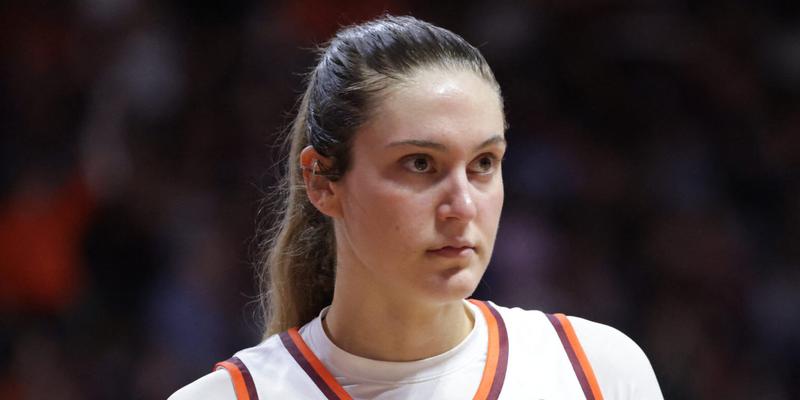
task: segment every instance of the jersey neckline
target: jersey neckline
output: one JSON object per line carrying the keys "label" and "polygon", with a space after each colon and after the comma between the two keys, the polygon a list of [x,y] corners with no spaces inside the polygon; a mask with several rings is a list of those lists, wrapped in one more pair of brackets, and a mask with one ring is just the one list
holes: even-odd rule
{"label": "jersey neckline", "polygon": [[[504,321],[499,313],[490,303],[477,300],[468,300],[471,304],[475,305],[481,312],[486,324],[486,331],[488,335],[486,358],[482,378],[474,398],[482,400],[496,400],[499,396],[505,377],[508,360],[508,337]],[[301,336],[297,328],[292,328],[287,331],[279,334],[281,342],[298,364],[326,397],[328,399],[346,400],[352,398],[345,390],[322,363]]]}
{"label": "jersey neckline", "polygon": [[440,354],[420,360],[404,362],[381,361],[358,356],[341,349],[330,339],[323,329],[322,320],[326,314],[327,308],[321,312],[319,316],[298,331],[314,354],[328,366],[330,372],[336,377],[344,375],[353,380],[400,385],[421,382],[440,378],[457,371],[475,361],[486,356],[488,338],[485,319],[477,306],[465,300],[465,306],[472,315],[475,322],[467,336],[456,346]]}

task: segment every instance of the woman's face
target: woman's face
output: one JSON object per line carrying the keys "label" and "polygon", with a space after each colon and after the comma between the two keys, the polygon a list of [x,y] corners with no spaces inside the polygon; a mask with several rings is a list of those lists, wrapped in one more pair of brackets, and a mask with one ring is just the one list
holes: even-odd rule
{"label": "woman's face", "polygon": [[382,97],[370,120],[356,133],[352,143],[350,168],[334,186],[341,212],[335,219],[339,278],[358,277],[356,281],[377,293],[444,302],[465,298],[474,291],[490,260],[504,198],[500,161],[505,153],[504,118],[499,96],[488,83],[474,73],[427,69],[415,73],[409,81],[392,89]]}

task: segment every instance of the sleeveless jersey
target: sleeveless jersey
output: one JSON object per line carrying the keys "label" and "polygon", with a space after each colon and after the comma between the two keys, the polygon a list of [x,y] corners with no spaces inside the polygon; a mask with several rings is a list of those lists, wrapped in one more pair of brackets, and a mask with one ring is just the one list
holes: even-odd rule
{"label": "sleeveless jersey", "polygon": [[[458,393],[453,398],[464,398],[500,400],[525,399],[578,399],[601,400],[603,396],[592,368],[569,320],[562,314],[553,314],[500,307],[489,302],[470,300],[473,305],[478,307],[488,329],[488,343],[482,377],[473,393]],[[269,338],[257,346],[239,352],[229,360],[217,364],[216,368],[228,370],[238,400],[301,399],[345,400],[351,398],[305,342],[297,329],[294,328]]]}

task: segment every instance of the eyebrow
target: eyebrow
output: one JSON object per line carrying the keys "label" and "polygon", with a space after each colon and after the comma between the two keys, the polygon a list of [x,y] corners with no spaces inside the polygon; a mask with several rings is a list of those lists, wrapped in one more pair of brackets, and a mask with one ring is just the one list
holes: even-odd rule
{"label": "eyebrow", "polygon": [[[426,140],[409,139],[390,143],[385,147],[392,147],[408,145],[418,147],[428,148],[440,151],[446,151],[448,147],[443,144],[437,142]],[[495,135],[476,146],[476,150],[496,144],[505,144],[506,142],[505,138],[500,135]]]}

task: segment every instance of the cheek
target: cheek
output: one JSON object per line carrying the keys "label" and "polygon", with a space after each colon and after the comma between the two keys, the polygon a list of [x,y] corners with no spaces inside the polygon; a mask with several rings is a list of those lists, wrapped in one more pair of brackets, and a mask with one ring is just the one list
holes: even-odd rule
{"label": "cheek", "polygon": [[366,180],[361,180],[362,184],[350,191],[351,195],[345,205],[345,218],[352,221],[351,227],[359,230],[360,234],[366,236],[366,240],[375,241],[390,239],[395,243],[386,243],[386,245],[402,246],[419,239],[420,234],[426,225],[426,220],[430,220],[430,211],[426,209],[426,205],[430,205],[432,200],[418,194],[410,193],[407,187],[402,187],[385,182],[378,184],[366,184]]}
{"label": "cheek", "polygon": [[504,191],[502,185],[499,191],[499,195],[498,193],[495,200],[496,211],[498,218],[502,210],[504,202]]}
{"label": "cheek", "polygon": [[504,194],[501,186],[500,190],[488,193],[484,200],[480,214],[478,224],[484,239],[485,249],[481,256],[483,261],[488,265],[492,254],[494,250],[504,199]]}
{"label": "cheek", "polygon": [[498,189],[487,193],[479,207],[480,208],[479,215],[481,224],[488,233],[492,234],[496,233],[498,227],[499,221],[503,206],[504,200],[504,192],[501,184]]}
{"label": "cheek", "polygon": [[490,189],[485,191],[482,197],[481,211],[486,214],[494,216],[499,214],[503,206],[504,200],[504,188],[501,180],[492,185]]}

